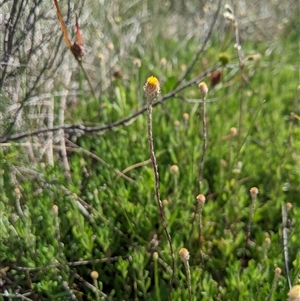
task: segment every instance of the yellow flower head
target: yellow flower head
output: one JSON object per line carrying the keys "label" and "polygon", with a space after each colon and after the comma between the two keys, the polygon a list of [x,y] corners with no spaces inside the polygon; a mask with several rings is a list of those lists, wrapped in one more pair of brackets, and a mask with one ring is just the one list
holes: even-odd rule
{"label": "yellow flower head", "polygon": [[148,101],[152,102],[155,98],[160,92],[160,84],[157,78],[153,76],[152,76],[148,78],[144,86],[144,89],[146,97]]}

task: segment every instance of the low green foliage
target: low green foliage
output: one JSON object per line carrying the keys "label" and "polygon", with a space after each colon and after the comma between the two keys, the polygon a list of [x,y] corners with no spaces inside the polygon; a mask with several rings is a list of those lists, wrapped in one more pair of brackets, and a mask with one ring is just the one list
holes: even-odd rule
{"label": "low green foliage", "polygon": [[[8,300],[5,294],[15,295],[28,293],[29,300],[170,300],[188,300],[187,273],[178,253],[183,246],[190,252],[191,301],[230,300],[244,301],[285,300],[289,289],[284,256],[282,220],[282,203],[286,207],[289,225],[288,242],[290,277],[293,285],[300,281],[299,233],[300,229],[299,187],[300,179],[300,136],[297,83],[299,68],[293,41],[280,40],[261,42],[258,50],[253,41],[243,41],[242,47],[245,57],[242,75],[233,42],[220,53],[217,41],[214,37],[198,67],[194,69],[187,80],[198,75],[221,60],[224,65],[218,70],[223,73],[220,82],[213,86],[209,75],[204,80],[209,86],[206,108],[208,145],[204,163],[204,184],[199,187],[199,167],[202,149],[202,125],[200,117],[200,96],[195,84],[153,108],[153,135],[160,180],[160,191],[168,227],[176,257],[176,267],[172,289],[169,284],[173,272],[170,250],[163,228],[154,192],[154,180],[148,145],[146,113],[138,116],[134,122],[108,130],[100,136],[96,133],[71,133],[69,138],[77,147],[67,149],[70,171],[69,176],[57,155],[54,167],[41,163],[32,167],[24,158],[24,150],[17,143],[1,148],[0,157],[0,281],[0,300]],[[128,116],[145,105],[142,95],[143,85],[149,75],[155,74],[160,80],[163,95],[171,91],[182,74],[179,65],[186,63],[198,47],[195,40],[189,40],[186,48],[179,48],[174,57],[175,41],[165,41],[161,36],[157,42],[158,47],[154,57],[146,52],[143,66],[128,79],[116,79],[107,90],[96,100],[88,94],[80,94],[78,103],[69,113],[74,123],[93,124],[108,124]],[[252,202],[249,190],[254,186],[259,189],[249,234],[247,230],[251,214]],[[206,200],[201,214],[202,222],[200,226],[196,197],[200,193],[205,194]],[[160,66],[155,57],[161,57],[163,52],[167,66]],[[171,171],[171,165],[178,165],[178,174]],[[281,275],[275,276],[275,267],[281,268]],[[98,278],[90,277],[93,270],[98,272]],[[233,127],[239,129],[232,135]]]}

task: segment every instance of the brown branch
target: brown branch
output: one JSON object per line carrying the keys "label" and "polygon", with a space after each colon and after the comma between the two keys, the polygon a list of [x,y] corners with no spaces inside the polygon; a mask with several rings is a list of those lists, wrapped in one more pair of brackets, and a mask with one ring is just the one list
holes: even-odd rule
{"label": "brown branch", "polygon": [[201,54],[203,53],[206,46],[211,37],[212,33],[218,17],[220,10],[222,2],[222,0],[219,0],[218,5],[218,7],[216,13],[215,13],[211,24],[207,34],[205,37],[201,47],[196,53],[194,56],[194,57],[191,62],[187,68],[185,72],[176,84],[175,87],[176,88],[184,81],[191,72],[193,69]]}
{"label": "brown branch", "polygon": [[[81,131],[85,133],[100,132],[104,132],[120,126],[125,126],[131,123],[138,117],[142,114],[148,110],[146,104],[142,109],[124,118],[114,122],[106,125],[94,126],[86,126],[81,124],[61,125],[55,126],[51,128],[47,128],[30,131],[21,133],[17,133],[9,136],[0,138],[0,143],[15,141],[25,138],[49,132],[54,132],[59,130],[63,130],[67,132]],[[193,85],[198,84],[202,80],[209,74],[220,67],[217,65],[213,67],[206,70],[198,76],[177,88],[166,94],[160,98],[152,104],[153,107],[162,104],[167,100],[174,97],[177,97],[176,94]]]}
{"label": "brown branch", "polygon": [[67,46],[70,50],[72,46],[72,45],[68,35],[68,33],[63,19],[62,16],[57,0],[54,0],[55,8],[56,6],[57,16],[61,25],[62,32]]}

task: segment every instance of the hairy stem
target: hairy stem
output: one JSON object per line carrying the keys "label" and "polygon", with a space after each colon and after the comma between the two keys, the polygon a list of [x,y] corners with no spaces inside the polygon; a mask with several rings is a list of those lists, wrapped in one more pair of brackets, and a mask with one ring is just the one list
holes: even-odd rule
{"label": "hairy stem", "polygon": [[155,192],[157,203],[159,209],[162,225],[168,241],[172,258],[172,276],[170,282],[170,289],[172,288],[173,280],[174,282],[175,266],[175,258],[174,251],[172,245],[171,237],[168,230],[163,207],[160,196],[159,183],[159,176],[157,163],[155,154],[154,149],[153,141],[152,124],[152,102],[148,101],[147,113],[148,128],[147,126],[148,132],[148,140],[151,160],[153,168],[154,173],[155,185]]}

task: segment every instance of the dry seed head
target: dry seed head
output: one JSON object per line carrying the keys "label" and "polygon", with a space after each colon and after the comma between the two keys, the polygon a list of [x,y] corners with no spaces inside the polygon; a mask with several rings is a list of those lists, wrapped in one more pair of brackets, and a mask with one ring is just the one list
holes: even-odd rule
{"label": "dry seed head", "polygon": [[190,120],[189,119],[189,114],[188,113],[184,113],[183,115],[183,119],[186,121]]}
{"label": "dry seed head", "polygon": [[166,66],[167,62],[166,58],[162,57],[164,58],[161,58],[160,63],[163,67]]}
{"label": "dry seed head", "polygon": [[144,89],[146,97],[148,101],[152,102],[160,92],[160,84],[157,78],[153,76],[152,76],[148,78],[144,86]]}
{"label": "dry seed head", "polygon": [[201,82],[198,84],[198,88],[200,92],[201,96],[205,98],[208,92],[208,88],[205,82]]}
{"label": "dry seed head", "polygon": [[237,128],[235,127],[231,127],[230,130],[230,136],[233,137],[237,135]]}
{"label": "dry seed head", "polygon": [[277,276],[277,277],[281,274],[281,270],[278,266],[276,269],[275,267],[275,276]]}
{"label": "dry seed head", "polygon": [[182,64],[181,63],[180,68],[182,72],[186,71],[187,68],[185,64]]}
{"label": "dry seed head", "polygon": [[154,252],[153,255],[153,260],[155,260],[155,262],[158,258],[159,257],[158,252]]}
{"label": "dry seed head", "polygon": [[93,280],[97,280],[99,276],[98,272],[96,271],[92,271],[90,275]]}
{"label": "dry seed head", "polygon": [[293,208],[293,207],[292,203],[288,202],[286,205],[286,210],[289,211]]}
{"label": "dry seed head", "polygon": [[133,64],[138,68],[142,67],[141,66],[141,60],[137,58],[136,57],[133,61]]}
{"label": "dry seed head", "polygon": [[257,187],[253,187],[250,189],[250,193],[252,198],[256,198],[258,193],[258,188]]}
{"label": "dry seed head", "polygon": [[104,55],[100,53],[98,55],[98,59],[101,60],[105,59],[104,58]]}
{"label": "dry seed head", "polygon": [[169,202],[167,201],[169,200],[165,199],[162,201],[163,207],[167,207]]}
{"label": "dry seed head", "polygon": [[114,44],[113,43],[109,43],[107,46],[108,49],[110,50],[114,50]]}
{"label": "dry seed head", "polygon": [[300,285],[296,285],[292,287],[288,294],[289,300],[290,301],[300,301]]}
{"label": "dry seed head", "polygon": [[220,161],[221,166],[224,168],[228,167],[228,162],[226,160],[222,159]]}
{"label": "dry seed head", "polygon": [[265,238],[265,243],[268,245],[270,245],[271,241],[272,240],[268,237]]}
{"label": "dry seed head", "polygon": [[180,121],[179,120],[175,120],[174,122],[174,126],[177,127],[181,126],[180,125]]}
{"label": "dry seed head", "polygon": [[210,81],[212,86],[216,86],[217,84],[221,82],[222,78],[222,71],[218,70],[214,71],[213,71],[210,76]]}
{"label": "dry seed head", "polygon": [[204,195],[203,194],[199,194],[196,198],[198,202],[202,205],[204,204],[206,199]]}
{"label": "dry seed head", "polygon": [[52,208],[53,211],[55,215],[58,215],[58,206],[57,205],[53,205]]}
{"label": "dry seed head", "polygon": [[21,193],[20,194],[20,190],[17,186],[14,190],[15,194],[19,197]]}
{"label": "dry seed head", "polygon": [[189,260],[190,256],[189,251],[185,248],[181,248],[179,252],[179,255],[181,259],[183,262],[187,262]]}
{"label": "dry seed head", "polygon": [[175,174],[176,173],[178,173],[179,169],[180,168],[176,165],[172,165],[170,168],[171,172]]}

